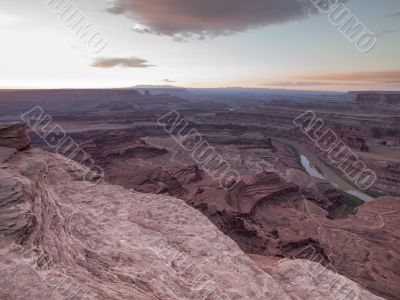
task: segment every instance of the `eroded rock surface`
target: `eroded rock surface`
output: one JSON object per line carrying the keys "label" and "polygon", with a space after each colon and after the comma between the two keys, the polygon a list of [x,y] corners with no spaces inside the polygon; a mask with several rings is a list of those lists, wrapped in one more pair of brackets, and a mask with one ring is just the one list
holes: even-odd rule
{"label": "eroded rock surface", "polygon": [[[275,173],[265,171],[252,176],[244,176],[233,189],[228,191],[221,188],[219,184],[198,167],[187,153],[174,153],[174,149],[162,146],[157,147],[126,132],[90,140],[84,147],[106,170],[106,180],[125,187],[156,194],[164,193],[181,199],[204,214],[225,234],[234,240],[245,253],[281,258],[295,258],[314,259],[308,255],[299,255],[303,250],[311,247],[318,256],[318,261],[325,265],[332,264],[342,274],[374,292],[389,299],[397,299],[400,294],[398,283],[400,279],[395,261],[400,256],[399,249],[400,234],[397,221],[400,215],[400,201],[396,198],[382,198],[361,206],[348,204],[346,199],[338,193],[336,188],[327,182],[319,181],[298,170],[290,168],[290,155],[282,164],[282,173],[290,174],[285,180]],[[277,154],[290,153],[276,142]],[[380,227],[380,211],[392,213],[382,215],[386,226]],[[121,153],[106,158],[103,153]],[[232,156],[239,162],[247,162]],[[150,155],[143,155],[146,150]],[[372,226],[370,220],[375,220]]]}
{"label": "eroded rock surface", "polygon": [[[355,283],[340,275],[323,267],[319,264],[304,260],[282,260],[277,263],[271,272],[273,278],[280,282],[286,292],[295,299],[304,299],[311,300],[324,299],[328,300],[347,299],[382,299],[373,295],[369,292],[362,289]],[[318,289],[314,288],[315,283],[319,283]]]}
{"label": "eroded rock surface", "polygon": [[20,150],[28,147],[31,141],[29,137],[26,132],[26,125],[22,123],[2,123],[0,126],[0,147],[14,148]]}
{"label": "eroded rock surface", "polygon": [[2,252],[0,260],[1,278],[8,277],[1,284],[0,299],[26,299],[26,287],[31,290],[32,299],[61,299],[66,296],[65,286],[52,289],[54,282],[68,279],[76,293],[73,299],[82,299],[86,296],[102,299],[275,299],[290,299],[271,277],[256,267],[234,242],[225,236],[200,213],[186,205],[183,201],[170,197],[141,194],[124,188],[103,183],[99,185],[78,180],[67,171],[66,161],[39,150],[31,150],[15,156],[6,169],[0,170],[1,212],[0,223],[2,236],[0,240]]}
{"label": "eroded rock surface", "polygon": [[[237,244],[220,232],[206,217],[180,200],[162,195],[143,194],[104,182],[97,185],[79,178],[83,167],[71,167],[65,158],[36,149],[17,153],[5,164],[0,165],[0,277],[0,299],[8,299],[139,299],[210,299],[301,299],[305,294],[304,289],[318,291],[323,283],[306,281],[309,286],[297,286],[287,286],[288,278],[281,282],[257,267],[253,261],[240,250]],[[366,291],[363,299],[379,299]],[[325,299],[323,294],[312,299]]]}

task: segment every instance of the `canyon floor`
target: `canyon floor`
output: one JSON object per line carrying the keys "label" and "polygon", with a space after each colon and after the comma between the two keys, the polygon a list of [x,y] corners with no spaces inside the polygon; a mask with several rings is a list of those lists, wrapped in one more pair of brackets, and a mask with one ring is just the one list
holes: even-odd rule
{"label": "canyon floor", "polygon": [[[83,282],[84,295],[109,299],[170,299],[166,290],[152,280],[156,269],[160,269],[180,299],[202,299],[198,291],[182,288],[177,277],[169,275],[167,265],[148,254],[161,251],[163,242],[176,246],[184,253],[215,282],[215,289],[227,294],[218,299],[357,299],[354,294],[338,295],[330,289],[323,290],[307,272],[311,267],[331,272],[315,271],[328,277],[320,280],[322,287],[331,274],[339,274],[357,286],[362,299],[374,299],[372,294],[388,299],[400,299],[400,106],[356,103],[347,98],[273,99],[230,99],[220,96],[207,99],[192,99],[183,95],[139,93],[133,90],[83,90],[77,91],[0,92],[0,122],[25,121],[32,141],[30,147],[44,150],[24,150],[27,140],[15,138],[21,133],[5,134],[0,142],[0,160],[3,165],[3,178],[16,178],[22,194],[31,197],[8,200],[10,190],[2,193],[2,215],[15,200],[21,210],[1,218],[3,235],[2,260],[7,276],[15,279],[23,275],[15,271],[22,265],[29,271],[31,256],[24,261],[19,259],[16,247],[34,246],[51,258],[48,264],[75,282]],[[104,174],[104,182],[98,185],[75,177],[75,171],[66,169],[50,152],[69,156],[69,151],[60,146],[61,139],[72,139]],[[356,160],[350,162],[351,174],[347,177],[339,162],[344,153],[337,153],[334,160],[325,148],[330,139],[322,139],[324,148],[313,138],[321,128],[329,128],[350,149]],[[349,176],[359,172],[366,168],[376,175],[376,180],[366,190]],[[1,287],[6,299],[25,299],[12,296],[22,283],[11,279]],[[38,297],[58,299],[51,290],[37,288]],[[42,279],[33,273],[28,277],[34,286],[46,286]],[[313,127],[307,115],[323,121],[323,127]],[[6,179],[0,188],[13,188]],[[234,176],[223,176],[226,166]],[[265,292],[263,284],[274,286]],[[302,269],[300,261],[310,263]],[[48,265],[38,272],[48,272]],[[132,255],[136,248],[138,257]]]}

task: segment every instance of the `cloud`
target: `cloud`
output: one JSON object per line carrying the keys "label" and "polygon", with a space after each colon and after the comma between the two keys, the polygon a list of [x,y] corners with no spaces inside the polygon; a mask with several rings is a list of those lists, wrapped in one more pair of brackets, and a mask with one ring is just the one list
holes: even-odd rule
{"label": "cloud", "polygon": [[367,82],[387,84],[388,83],[400,83],[400,70],[392,70],[390,71],[371,71],[357,72],[335,73],[324,73],[320,74],[308,75],[297,76],[297,79],[302,80],[332,81],[341,82]]}
{"label": "cloud", "polygon": [[376,37],[383,37],[390,34],[400,32],[400,26],[397,27],[389,29],[386,29],[381,31],[376,34]]}
{"label": "cloud", "polygon": [[[378,37],[383,37],[390,34],[400,32],[400,26],[394,26],[394,27],[382,30],[375,35]],[[391,17],[399,17],[400,15],[400,11],[398,12],[389,14],[388,16]]]}
{"label": "cloud", "polygon": [[164,79],[160,81],[163,81],[161,82],[168,83],[176,83],[176,81],[168,79]]}
{"label": "cloud", "polygon": [[283,23],[308,17],[318,12],[310,0],[196,0],[113,0],[111,6],[108,11],[115,14],[122,14],[132,18],[138,23],[133,29],[137,32],[171,36],[178,39],[186,39],[194,36],[202,38],[206,37],[230,34],[274,24]]}
{"label": "cloud", "polygon": [[318,86],[331,85],[334,83],[326,82],[308,82],[304,81],[306,82],[273,82],[260,84],[258,85],[264,86],[283,87],[292,87],[311,86]]}
{"label": "cloud", "polygon": [[130,57],[128,58],[98,58],[93,61],[90,66],[98,68],[111,68],[115,67],[130,68],[146,68],[154,66],[149,64],[148,64],[147,60],[142,59],[134,57]]}

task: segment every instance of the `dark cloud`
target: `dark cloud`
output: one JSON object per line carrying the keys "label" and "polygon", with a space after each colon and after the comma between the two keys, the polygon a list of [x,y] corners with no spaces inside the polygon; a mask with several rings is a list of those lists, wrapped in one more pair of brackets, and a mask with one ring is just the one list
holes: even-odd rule
{"label": "dark cloud", "polygon": [[107,11],[116,14],[122,14],[134,18],[139,26],[133,29],[142,33],[152,33],[160,35],[168,35],[178,39],[186,39],[193,36],[200,37],[230,34],[253,28],[274,24],[303,19],[318,12],[310,0],[191,0],[113,0],[112,5]]}
{"label": "dark cloud", "polygon": [[94,60],[91,64],[92,67],[103,68],[111,68],[115,67],[130,68],[146,68],[154,66],[149,64],[148,64],[147,60],[142,59],[134,57],[131,57],[127,58],[98,58]]}

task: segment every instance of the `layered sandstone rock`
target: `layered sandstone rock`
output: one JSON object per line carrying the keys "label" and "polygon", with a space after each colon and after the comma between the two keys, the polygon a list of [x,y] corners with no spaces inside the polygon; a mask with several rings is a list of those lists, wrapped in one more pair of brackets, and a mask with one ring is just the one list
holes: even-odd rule
{"label": "layered sandstone rock", "polygon": [[17,150],[13,148],[1,147],[0,148],[0,163],[3,163],[7,161],[11,156],[17,152]]}
{"label": "layered sandstone rock", "polygon": [[29,146],[31,141],[29,137],[26,132],[26,125],[22,123],[7,123],[3,124],[0,124],[0,147],[14,148],[18,150],[24,149]]}
{"label": "layered sandstone rock", "polygon": [[31,150],[16,155],[0,174],[1,213],[0,218],[1,238],[0,275],[2,279],[0,286],[0,299],[7,299],[40,299],[134,299],[290,299],[277,282],[255,266],[233,241],[225,236],[200,213],[186,205],[183,201],[170,197],[141,194],[124,188],[103,183],[99,185],[84,181],[76,181],[76,177],[71,175],[65,160],[39,150]]}
{"label": "layered sandstone rock", "polygon": [[[103,182],[96,185],[79,177],[84,166],[74,165],[61,156],[34,149],[17,153],[11,156],[6,164],[0,164],[0,294],[0,299],[56,299],[136,299],[140,300],[155,299],[165,300],[208,299],[326,299],[327,294],[320,291],[328,282],[312,280],[302,274],[288,272],[279,265],[273,268],[272,276],[261,270],[239,248],[234,242],[224,235],[201,214],[176,198],[139,193]],[[348,280],[343,279],[356,290],[362,292],[363,299],[380,299]],[[297,261],[285,267],[298,270]],[[322,279],[329,281],[332,277],[328,276]],[[331,297],[338,295],[331,292]]]}
{"label": "layered sandstone rock", "polygon": [[[319,264],[304,260],[280,260],[271,271],[273,278],[280,282],[285,291],[294,299],[302,299],[313,300],[324,299],[328,300],[347,299],[381,299],[362,289],[357,284],[338,274],[333,270],[328,270]],[[319,287],[316,291],[313,287],[316,282],[320,283]]]}
{"label": "layered sandstone rock", "polygon": [[349,147],[356,149],[363,152],[367,152],[369,151],[369,147],[367,146],[366,142],[363,138],[354,136],[350,133],[342,133],[340,136],[341,140],[345,142]]}
{"label": "layered sandstone rock", "polygon": [[370,104],[400,104],[400,93],[398,92],[351,92],[353,101],[354,102],[367,105]]}
{"label": "layered sandstone rock", "polygon": [[[304,248],[311,247],[321,256],[323,264],[333,264],[343,275],[347,276],[369,288],[373,291],[390,299],[395,299],[400,292],[392,283],[399,280],[396,270],[396,264],[386,262],[387,248],[397,248],[399,231],[380,229],[380,238],[377,243],[373,237],[377,234],[375,227],[370,228],[368,223],[364,225],[363,219],[374,219],[378,216],[371,210],[368,215],[359,219],[353,206],[349,205],[331,184],[318,181],[299,171],[284,180],[275,173],[263,172],[249,178],[245,177],[231,190],[227,191],[223,189],[203,171],[199,169],[186,153],[179,153],[180,160],[171,160],[172,153],[161,152],[155,147],[130,135],[121,133],[117,135],[109,135],[92,141],[83,146],[106,169],[109,182],[141,191],[158,194],[165,193],[182,199],[205,215],[225,234],[234,240],[245,253],[277,257],[294,258]],[[396,210],[397,205],[395,201],[389,203],[380,199],[375,202],[388,211]],[[365,247],[370,248],[374,255],[363,256]],[[127,149],[142,149],[131,156]],[[397,252],[392,252],[390,257],[400,257]],[[356,225],[361,223],[363,230],[359,231]],[[388,273],[384,277],[380,275],[383,270]],[[393,215],[400,216],[400,210]],[[359,268],[355,270],[353,261]],[[103,156],[104,153],[116,155]],[[149,155],[144,154],[147,148]],[[331,218],[341,218],[336,221]]]}

